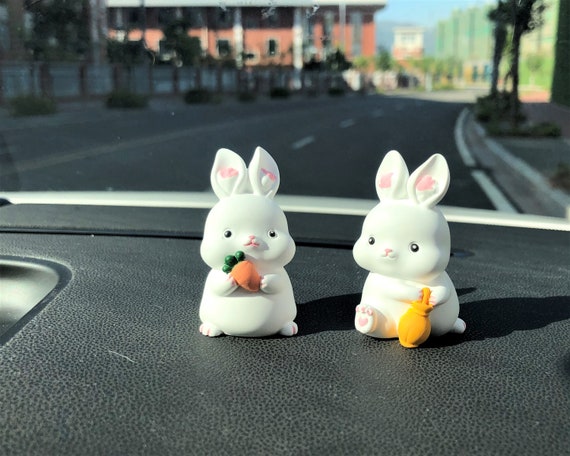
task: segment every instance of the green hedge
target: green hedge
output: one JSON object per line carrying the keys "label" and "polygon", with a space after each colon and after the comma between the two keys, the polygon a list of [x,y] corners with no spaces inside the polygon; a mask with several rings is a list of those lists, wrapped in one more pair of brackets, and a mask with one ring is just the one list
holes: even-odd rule
{"label": "green hedge", "polygon": [[28,95],[22,95],[10,99],[8,102],[9,111],[12,116],[19,117],[23,116],[46,115],[54,114],[57,110],[56,102],[52,99],[44,96]]}
{"label": "green hedge", "polygon": [[145,108],[148,104],[148,96],[139,94],[126,90],[115,90],[108,95],[106,101],[106,106],[109,108]]}

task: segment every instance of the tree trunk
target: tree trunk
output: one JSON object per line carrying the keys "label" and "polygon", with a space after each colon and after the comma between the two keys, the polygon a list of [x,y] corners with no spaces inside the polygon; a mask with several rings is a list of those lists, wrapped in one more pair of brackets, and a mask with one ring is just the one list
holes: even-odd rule
{"label": "tree trunk", "polygon": [[520,43],[523,31],[520,26],[514,26],[511,55],[511,66],[512,88],[510,100],[511,102],[511,123],[514,129],[517,127],[519,118],[519,109],[520,105],[518,88],[519,82],[519,71],[520,49]]}
{"label": "tree trunk", "polygon": [[498,87],[499,71],[500,63],[502,59],[503,52],[505,44],[507,33],[505,26],[501,23],[496,23],[494,31],[494,39],[493,62],[492,72],[491,79],[491,87],[490,94],[492,97],[496,97],[498,93]]}

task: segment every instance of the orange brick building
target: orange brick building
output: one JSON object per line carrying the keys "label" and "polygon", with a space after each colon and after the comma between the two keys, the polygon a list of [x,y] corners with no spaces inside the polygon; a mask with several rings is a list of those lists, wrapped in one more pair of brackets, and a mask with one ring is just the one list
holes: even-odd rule
{"label": "orange brick building", "polygon": [[107,14],[108,36],[115,39],[144,40],[147,46],[157,53],[161,53],[162,27],[175,18],[185,18],[191,25],[188,34],[199,39],[203,52],[217,58],[233,58],[241,65],[249,66],[280,65],[302,68],[307,62],[323,60],[338,48],[342,49],[349,60],[359,56],[372,56],[376,54],[375,39],[374,12],[386,6],[386,0],[346,0],[341,3],[328,0],[192,0],[107,0]]}

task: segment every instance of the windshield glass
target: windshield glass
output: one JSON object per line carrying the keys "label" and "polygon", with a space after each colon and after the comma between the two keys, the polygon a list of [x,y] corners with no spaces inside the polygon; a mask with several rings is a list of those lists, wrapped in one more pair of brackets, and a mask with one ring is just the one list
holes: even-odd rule
{"label": "windshield glass", "polygon": [[396,148],[404,157],[411,172],[435,152],[445,156],[451,171],[451,183],[443,205],[564,217],[570,202],[570,82],[569,53],[568,2],[561,0],[343,0],[246,0],[183,1],[179,0],[0,0],[0,196],[9,197],[24,192],[105,192],[111,196],[120,191],[153,192],[211,192],[210,173],[217,149],[230,148],[248,163],[257,145],[267,150],[278,164],[281,175],[279,194],[376,200],[374,181],[379,164],[386,153]]}

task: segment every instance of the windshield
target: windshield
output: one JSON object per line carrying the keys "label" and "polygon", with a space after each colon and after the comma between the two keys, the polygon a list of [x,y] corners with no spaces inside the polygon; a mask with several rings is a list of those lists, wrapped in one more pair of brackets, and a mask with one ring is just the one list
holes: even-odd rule
{"label": "windshield", "polygon": [[28,192],[78,192],[87,199],[91,192],[104,192],[111,199],[120,192],[164,192],[162,200],[175,191],[211,195],[210,173],[217,149],[227,148],[239,153],[248,164],[257,145],[266,149],[278,164],[281,176],[279,195],[346,198],[345,207],[354,199],[377,200],[374,181],[381,159],[393,148],[401,152],[411,172],[435,152],[445,156],[451,172],[451,186],[441,205],[565,217],[570,201],[570,73],[567,56],[569,51],[568,3],[563,1],[415,0],[246,0],[183,1],[179,0],[26,0],[0,0],[0,195],[6,199]]}

